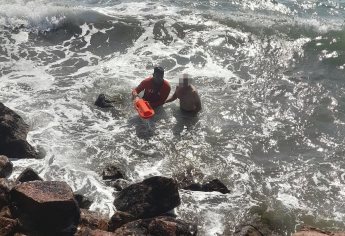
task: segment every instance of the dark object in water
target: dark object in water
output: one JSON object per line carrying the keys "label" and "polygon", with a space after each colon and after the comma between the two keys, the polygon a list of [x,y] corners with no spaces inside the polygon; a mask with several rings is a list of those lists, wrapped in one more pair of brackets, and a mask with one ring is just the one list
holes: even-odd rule
{"label": "dark object in water", "polygon": [[102,108],[113,107],[114,107],[112,103],[113,101],[108,98],[107,97],[105,94],[99,94],[99,95],[96,101],[95,100],[95,105]]}

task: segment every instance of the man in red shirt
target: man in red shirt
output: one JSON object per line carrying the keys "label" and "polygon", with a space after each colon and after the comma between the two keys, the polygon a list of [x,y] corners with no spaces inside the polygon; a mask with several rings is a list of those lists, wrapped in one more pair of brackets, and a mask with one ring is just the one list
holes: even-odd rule
{"label": "man in red shirt", "polygon": [[164,79],[164,69],[161,67],[156,67],[155,66],[153,75],[143,80],[136,88],[132,90],[132,94],[133,100],[139,98],[138,94],[142,91],[145,90],[144,92],[143,99],[149,102],[152,108],[155,108],[164,104],[170,92],[171,88],[168,81]]}

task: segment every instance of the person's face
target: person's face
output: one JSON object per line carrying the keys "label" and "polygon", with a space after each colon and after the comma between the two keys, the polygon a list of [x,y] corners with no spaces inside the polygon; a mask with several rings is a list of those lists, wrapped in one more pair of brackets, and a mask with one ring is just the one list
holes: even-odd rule
{"label": "person's face", "polygon": [[180,86],[183,87],[188,87],[189,83],[188,78],[180,78],[179,83]]}
{"label": "person's face", "polygon": [[154,84],[158,86],[162,84],[163,82],[163,75],[159,73],[154,73],[153,76],[153,80]]}

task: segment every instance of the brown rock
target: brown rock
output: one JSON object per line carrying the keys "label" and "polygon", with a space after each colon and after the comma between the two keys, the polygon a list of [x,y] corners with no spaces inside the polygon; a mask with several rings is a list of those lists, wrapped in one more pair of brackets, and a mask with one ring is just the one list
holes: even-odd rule
{"label": "brown rock", "polygon": [[109,221],[108,225],[109,225],[108,231],[114,232],[115,230],[123,225],[132,221],[136,220],[136,218],[132,215],[128,213],[119,211],[118,211],[114,213],[114,214]]}
{"label": "brown rock", "polygon": [[19,223],[15,220],[3,217],[0,217],[0,235],[3,236],[8,236],[12,235],[15,231],[18,224]]}
{"label": "brown rock", "polygon": [[11,161],[5,156],[4,155],[0,155],[0,178],[5,178],[9,176],[12,172],[13,170],[13,165]]}
{"label": "brown rock", "polygon": [[82,227],[81,229],[80,227],[75,235],[76,236],[120,236],[113,233],[101,230],[93,230],[89,228],[85,227]]}
{"label": "brown rock", "polygon": [[80,219],[80,213],[79,208],[74,198],[72,190],[65,182],[51,181],[33,181],[20,184],[14,187],[10,192],[10,196],[13,206],[11,209],[12,214],[18,218],[23,228],[29,231],[35,230],[42,232],[49,232],[50,235],[57,234],[60,232],[73,232]]}
{"label": "brown rock", "polygon": [[81,209],[80,220],[79,226],[84,227],[86,227],[92,229],[108,230],[108,219],[100,214],[95,212],[89,211],[85,209]]}
{"label": "brown rock", "polygon": [[146,219],[142,219],[128,223],[117,229],[116,229],[114,233],[119,236],[126,235],[155,235],[174,236],[181,235],[188,236],[192,236],[197,235],[197,226],[178,219],[171,217],[161,216],[159,217]]}

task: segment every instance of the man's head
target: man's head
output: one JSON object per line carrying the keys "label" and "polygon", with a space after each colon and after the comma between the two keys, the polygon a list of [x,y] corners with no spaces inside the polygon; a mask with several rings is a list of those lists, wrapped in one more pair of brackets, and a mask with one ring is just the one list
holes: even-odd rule
{"label": "man's head", "polygon": [[180,86],[187,87],[188,87],[189,83],[189,81],[188,74],[183,74],[182,77],[179,82]]}
{"label": "man's head", "polygon": [[159,86],[163,84],[164,78],[163,80],[164,76],[164,70],[163,68],[159,66],[160,67],[156,66],[158,67],[154,67],[153,80],[153,81],[156,85],[160,85]]}

